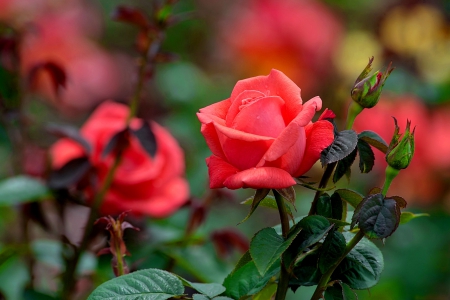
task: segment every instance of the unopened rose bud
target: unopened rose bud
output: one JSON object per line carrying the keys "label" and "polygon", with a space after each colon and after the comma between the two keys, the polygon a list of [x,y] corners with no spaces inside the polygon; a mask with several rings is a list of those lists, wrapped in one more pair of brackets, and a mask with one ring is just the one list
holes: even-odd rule
{"label": "unopened rose bud", "polygon": [[384,73],[377,71],[373,75],[369,76],[368,75],[372,69],[372,63],[374,58],[373,57],[369,59],[368,64],[356,80],[353,88],[351,94],[352,99],[364,108],[372,108],[377,104],[386,80],[394,68],[392,68],[390,63],[388,67]]}
{"label": "unopened rose bud", "polygon": [[395,127],[394,135],[392,139],[387,152],[386,153],[386,160],[389,165],[390,166],[395,169],[398,170],[404,169],[408,167],[412,159],[414,152],[414,128],[411,133],[410,127],[411,123],[408,119],[407,123],[406,128],[402,138],[398,128],[397,121],[394,117]]}

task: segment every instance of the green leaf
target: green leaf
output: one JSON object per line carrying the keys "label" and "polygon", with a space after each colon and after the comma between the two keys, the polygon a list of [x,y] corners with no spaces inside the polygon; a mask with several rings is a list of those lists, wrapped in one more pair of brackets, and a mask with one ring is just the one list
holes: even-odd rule
{"label": "green leaf", "polygon": [[351,154],[356,147],[358,139],[356,132],[352,130],[346,130],[339,132],[335,135],[334,140],[331,145],[322,151],[320,159],[322,165],[324,165],[339,161]]}
{"label": "green leaf", "polygon": [[252,261],[252,258],[249,250],[247,250],[244,254],[239,260],[235,267],[231,273],[233,273],[242,267],[247,264],[247,263]]}
{"label": "green leaf", "polygon": [[331,199],[328,193],[323,193],[319,198],[316,206],[317,214],[323,216],[327,218],[330,218],[332,215]]}
{"label": "green leaf", "polygon": [[284,264],[288,270],[292,270],[294,264],[296,260],[302,253],[306,248],[311,246],[315,244],[322,239],[329,230],[333,227],[330,223],[325,217],[317,215],[312,215],[304,218],[294,226],[291,230],[297,231],[301,230],[292,243],[284,256]]}
{"label": "green leaf", "polygon": [[362,195],[355,191],[347,189],[339,189],[334,192],[336,193],[340,196],[341,200],[345,201],[355,208],[356,208],[363,199],[364,198],[363,195]]}
{"label": "green leaf", "polygon": [[293,271],[293,275],[290,281],[290,285],[297,286],[308,286],[317,285],[322,275],[322,274],[317,266],[318,264],[319,255],[315,251],[305,257],[299,264],[294,267]]}
{"label": "green leaf", "polygon": [[[275,198],[271,195],[267,195],[264,199],[259,202],[258,206],[266,207],[269,208],[273,209],[278,210],[278,206],[277,206]],[[248,205],[252,204],[253,200],[253,197],[251,197],[240,203],[243,204]],[[289,215],[292,216],[292,211],[289,205],[285,205],[286,210]]]}
{"label": "green leaf", "polygon": [[0,206],[8,206],[32,201],[45,199],[50,193],[49,189],[42,183],[38,180],[34,178],[27,176],[22,175],[13,177],[0,181]]}
{"label": "green leaf", "polygon": [[357,300],[358,298],[355,292],[346,284],[339,281],[336,283],[331,287],[330,288],[329,286],[325,292],[325,300]]}
{"label": "green leaf", "polygon": [[213,300],[235,300],[233,299],[228,297],[222,296],[218,296],[220,297],[214,297]]}
{"label": "green leaf", "polygon": [[221,294],[225,291],[225,287],[220,284],[216,283],[193,283],[177,275],[176,275],[181,281],[182,282],[184,286],[190,287],[207,296],[211,298],[212,298]]}
{"label": "green leaf", "polygon": [[250,200],[252,201],[252,205],[250,211],[246,217],[238,224],[240,224],[246,221],[253,213],[259,205],[263,199],[267,196],[270,191],[270,189],[257,189],[254,196],[250,198],[243,202],[246,202]]}
{"label": "green leaf", "polygon": [[206,295],[198,294],[193,294],[193,300],[210,300],[210,298],[205,296]]}
{"label": "green leaf", "polygon": [[350,223],[340,220],[329,218],[326,219],[331,223],[334,224],[339,227],[341,227],[351,225]]}
{"label": "green leaf", "polygon": [[261,276],[262,276],[268,271],[272,264],[279,260],[281,256],[287,249],[299,232],[300,232],[300,228],[296,231],[290,231],[288,237],[285,241],[284,238],[277,234],[276,230],[272,228],[264,228],[255,235],[252,240],[250,244],[250,253],[255,264]]}
{"label": "green leaf", "polygon": [[346,242],[344,236],[338,231],[334,230],[329,232],[321,248],[319,259],[319,268],[322,273],[325,273],[332,265],[336,263],[339,258],[344,254],[346,247]]}
{"label": "green leaf", "polygon": [[23,293],[22,300],[56,300],[57,298],[31,289],[25,289]]}
{"label": "green leaf", "polygon": [[[334,280],[338,279],[349,285],[353,289],[365,289],[370,288],[376,284],[384,267],[384,260],[381,251],[370,241],[366,238],[363,238],[350,252],[339,265],[333,274],[331,279]],[[354,234],[347,232],[342,233],[348,243],[353,238]]]}
{"label": "green leaf", "polygon": [[369,144],[366,142],[362,140],[358,140],[357,147],[359,155],[359,166],[361,173],[369,173],[372,169],[374,165],[375,161],[375,157],[373,152]]}
{"label": "green leaf", "polygon": [[88,300],[99,300],[103,299],[118,300],[132,300],[136,299],[149,300],[164,300],[169,298],[183,295],[184,289],[182,283],[177,277],[170,273],[162,270],[154,269],[145,269],[115,278],[104,283],[95,289],[89,297]]}
{"label": "green leaf", "polygon": [[430,215],[426,213],[415,214],[411,212],[402,212],[400,218],[400,224],[405,224],[412,220],[413,219],[420,217],[427,217]]}
{"label": "green leaf", "polygon": [[386,142],[376,133],[372,131],[364,131],[360,133],[359,132],[358,139],[364,141],[384,153],[386,153],[388,149],[388,146]]}
{"label": "green leaf", "polygon": [[323,216],[327,218],[336,219],[340,219],[342,218],[343,208],[343,204],[339,196],[340,195],[338,195],[334,193],[331,197],[327,194],[325,193],[320,196],[318,200],[316,210],[317,208],[317,214]]}
{"label": "green leaf", "polygon": [[280,272],[280,263],[278,262],[273,264],[265,275],[261,276],[253,261],[250,261],[233,272],[225,278],[223,284],[226,288],[225,295],[234,299],[239,299],[244,296],[256,294],[263,289],[273,276]]}
{"label": "green leaf", "polygon": [[367,196],[356,209],[352,219],[352,229],[355,223],[359,223],[359,228],[370,238],[385,238],[391,235],[398,227],[400,219],[400,208],[395,200],[391,198],[386,198],[380,193]]}
{"label": "green leaf", "polygon": [[275,283],[269,283],[271,284],[267,284],[261,291],[254,295],[252,299],[255,300],[263,300],[272,299],[272,297],[275,293],[277,289],[277,284]]}
{"label": "green leaf", "polygon": [[357,154],[357,150],[355,149],[346,157],[338,162],[336,169],[333,176],[333,182],[335,183],[339,181],[343,176],[347,174],[349,175],[351,172],[351,167],[355,160]]}

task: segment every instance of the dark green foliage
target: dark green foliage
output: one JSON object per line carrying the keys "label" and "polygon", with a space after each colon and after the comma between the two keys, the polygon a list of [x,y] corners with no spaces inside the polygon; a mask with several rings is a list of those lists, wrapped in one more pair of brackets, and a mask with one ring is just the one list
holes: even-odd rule
{"label": "dark green foliage", "polygon": [[356,147],[358,139],[356,132],[352,130],[343,130],[345,131],[338,132],[335,136],[334,140],[331,145],[322,151],[320,159],[322,165],[326,165],[343,159],[352,153]]}
{"label": "dark green foliage", "polygon": [[[363,238],[344,259],[334,272],[331,279],[334,280],[338,279],[349,285],[353,289],[366,289],[375,285],[379,279],[384,266],[384,260],[381,252],[372,242],[367,239]],[[347,232],[343,234],[347,242],[351,240],[354,235]]]}

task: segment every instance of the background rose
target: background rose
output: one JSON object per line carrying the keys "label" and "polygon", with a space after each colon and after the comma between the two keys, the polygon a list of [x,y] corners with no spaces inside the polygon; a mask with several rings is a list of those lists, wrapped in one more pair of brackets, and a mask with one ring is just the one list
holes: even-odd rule
{"label": "background rose", "polygon": [[333,51],[337,49],[341,39],[343,28],[340,18],[331,9],[319,1],[301,0],[252,0],[248,1],[237,1],[229,16],[222,20],[220,39],[217,43],[219,51],[229,58],[230,65],[234,66],[240,74],[246,77],[267,73],[273,68],[279,69],[295,82],[302,86],[304,92],[311,93],[317,90],[332,69],[332,63]]}
{"label": "background rose", "polygon": [[33,82],[34,91],[43,96],[59,108],[70,114],[74,112],[90,109],[105,99],[111,98],[116,99],[124,99],[131,93],[130,89],[133,77],[133,66],[132,61],[123,56],[110,53],[98,45],[92,38],[98,36],[101,31],[101,27],[97,20],[98,16],[91,11],[86,15],[86,8],[75,2],[74,4],[60,7],[56,10],[35,17],[23,33],[19,46],[20,64],[22,75],[27,79],[34,67],[49,62],[54,63],[64,71],[67,79],[65,88],[60,89],[59,93],[55,94],[50,74],[44,69],[39,70],[35,75]]}
{"label": "background rose", "polygon": [[273,69],[268,76],[259,76],[239,81],[235,86],[229,99],[217,103],[201,109],[197,116],[202,124],[201,130],[213,155],[207,158],[211,188],[227,187],[231,189],[236,189],[244,187],[257,188],[284,188],[296,184],[292,177],[297,177],[308,171],[320,156],[320,152],[333,141],[333,127],[330,122],[323,120],[310,123],[316,111],[321,109],[322,102],[320,98],[316,97],[303,104],[300,95],[300,88],[281,72]]}
{"label": "background rose", "polygon": [[[115,173],[114,179],[101,208],[103,214],[117,214],[126,210],[130,210],[135,214],[143,214],[155,217],[163,217],[172,213],[185,203],[188,197],[188,184],[182,176],[184,172],[184,159],[182,151],[173,137],[164,128],[153,122],[151,126],[157,141],[157,152],[154,158],[150,157],[141,146],[139,141],[133,135],[130,140],[130,146],[124,151],[121,162]],[[129,113],[128,106],[111,102],[105,102],[98,107],[80,130],[81,134],[94,147],[89,159],[95,169],[101,184],[114,160],[114,155],[109,155],[105,158],[101,157],[103,150],[113,135],[125,128],[125,121]],[[84,155],[83,149],[74,141],[67,139],[63,139],[54,144],[51,149],[53,168],[59,168],[72,159]],[[143,121],[139,119],[132,119],[131,128],[135,129],[139,128]],[[92,195],[91,190],[87,194]]]}

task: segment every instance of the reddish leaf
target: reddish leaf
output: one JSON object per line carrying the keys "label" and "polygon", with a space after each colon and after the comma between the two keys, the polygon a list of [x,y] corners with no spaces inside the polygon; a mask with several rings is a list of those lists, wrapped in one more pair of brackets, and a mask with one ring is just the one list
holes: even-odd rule
{"label": "reddish leaf", "polygon": [[81,181],[88,172],[92,167],[87,157],[83,156],[69,161],[59,169],[52,171],[49,177],[48,182],[48,186],[52,189],[59,189],[66,188]]}
{"label": "reddish leaf", "polygon": [[127,23],[135,25],[142,29],[146,30],[150,28],[151,28],[150,22],[149,21],[147,17],[139,10],[138,9],[125,6],[118,6],[114,12],[113,13],[112,18],[113,20]]}
{"label": "reddish leaf", "polygon": [[46,126],[46,130],[50,133],[58,137],[68,138],[76,142],[81,146],[82,146],[86,153],[86,154],[90,154],[92,150],[91,146],[87,140],[82,137],[77,129],[73,127],[68,125],[54,124],[48,124],[50,125]]}
{"label": "reddish leaf", "polygon": [[211,238],[216,248],[216,250],[221,257],[227,257],[232,253],[233,249],[237,249],[243,253],[249,249],[249,243],[248,239],[239,232],[233,229],[224,229],[215,231],[211,234]]}
{"label": "reddish leaf", "polygon": [[191,201],[191,212],[189,220],[186,229],[186,233],[190,234],[191,233],[193,232],[204,222],[206,214],[206,209],[204,205],[200,203],[193,201]]}
{"label": "reddish leaf", "polygon": [[129,144],[129,136],[130,131],[128,127],[114,134],[108,142],[102,152],[102,157],[105,157],[112,152],[116,154],[124,150]]}
{"label": "reddish leaf", "polygon": [[58,95],[61,87],[65,88],[67,79],[65,70],[59,65],[55,63],[50,61],[45,61],[47,62],[42,62],[37,64],[33,66],[29,72],[28,77],[28,82],[32,89],[36,88],[38,84],[38,76],[41,72],[45,72],[50,76],[55,94]]}

